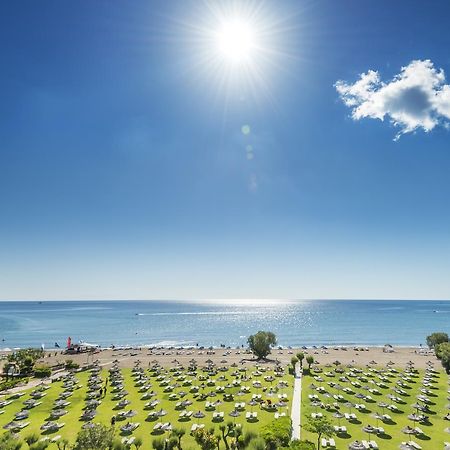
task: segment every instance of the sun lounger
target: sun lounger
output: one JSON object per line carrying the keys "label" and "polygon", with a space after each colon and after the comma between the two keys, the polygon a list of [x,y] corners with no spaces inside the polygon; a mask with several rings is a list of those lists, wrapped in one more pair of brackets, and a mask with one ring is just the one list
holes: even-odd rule
{"label": "sun lounger", "polygon": [[372,440],[370,442],[369,440],[369,445],[371,449],[377,450],[379,448],[377,443],[375,442],[377,441]]}

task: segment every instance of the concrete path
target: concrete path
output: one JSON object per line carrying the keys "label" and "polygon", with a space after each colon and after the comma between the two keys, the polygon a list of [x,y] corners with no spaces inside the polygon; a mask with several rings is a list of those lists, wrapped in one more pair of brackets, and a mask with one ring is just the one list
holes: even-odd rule
{"label": "concrete path", "polygon": [[294,390],[293,395],[291,415],[292,425],[293,430],[292,433],[292,439],[300,439],[301,433],[301,402],[302,380],[302,375],[299,363],[297,363],[295,367]]}

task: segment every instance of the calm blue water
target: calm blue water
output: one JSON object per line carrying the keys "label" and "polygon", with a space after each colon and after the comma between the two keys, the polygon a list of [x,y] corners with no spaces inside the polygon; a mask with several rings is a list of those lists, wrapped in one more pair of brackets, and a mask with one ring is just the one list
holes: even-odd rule
{"label": "calm blue water", "polygon": [[440,301],[337,301],[316,300],[252,305],[241,305],[230,303],[197,303],[158,301],[110,301],[0,302],[0,340],[0,348],[6,348],[44,345],[51,348],[57,341],[62,347],[70,335],[75,343],[80,340],[105,346],[112,345],[194,345],[198,343],[205,346],[222,344],[234,346],[245,343],[248,335],[261,329],[275,332],[281,345],[345,344],[382,345],[387,343],[401,345],[417,345],[424,342],[426,335],[434,331],[450,331],[450,302]]}

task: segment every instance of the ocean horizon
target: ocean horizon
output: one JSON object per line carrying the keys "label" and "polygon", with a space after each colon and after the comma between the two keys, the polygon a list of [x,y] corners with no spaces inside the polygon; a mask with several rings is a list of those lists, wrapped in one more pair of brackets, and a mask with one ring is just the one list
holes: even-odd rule
{"label": "ocean horizon", "polygon": [[449,331],[450,302],[445,300],[313,300],[253,302],[245,301],[182,301],[128,300],[6,301],[0,301],[0,348],[44,347],[51,350],[57,344],[63,348],[69,335],[75,343],[80,341],[103,346],[162,346],[169,347],[212,346],[216,347],[227,346],[235,347],[245,345],[249,335],[259,330],[269,330],[275,332],[280,346],[346,345],[381,346],[387,344],[402,346],[419,346],[424,344],[426,336],[435,331]]}

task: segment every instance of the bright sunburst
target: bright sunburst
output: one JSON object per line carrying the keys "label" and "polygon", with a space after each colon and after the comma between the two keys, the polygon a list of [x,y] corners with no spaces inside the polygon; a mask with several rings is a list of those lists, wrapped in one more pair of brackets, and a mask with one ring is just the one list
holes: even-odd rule
{"label": "bright sunburst", "polygon": [[208,85],[216,88],[217,94],[230,100],[250,96],[258,99],[272,97],[269,86],[274,73],[280,69],[287,54],[283,35],[288,27],[286,19],[281,18],[277,12],[270,8],[266,2],[253,0],[245,1],[230,0],[226,1],[203,2],[183,24],[185,28],[184,39],[185,56],[190,68],[193,79],[197,79],[202,87]]}
{"label": "bright sunburst", "polygon": [[251,59],[252,53],[257,49],[256,35],[255,31],[250,23],[238,18],[234,18],[223,23],[217,33],[216,38],[218,51],[231,63],[236,64],[246,61],[247,62]]}

